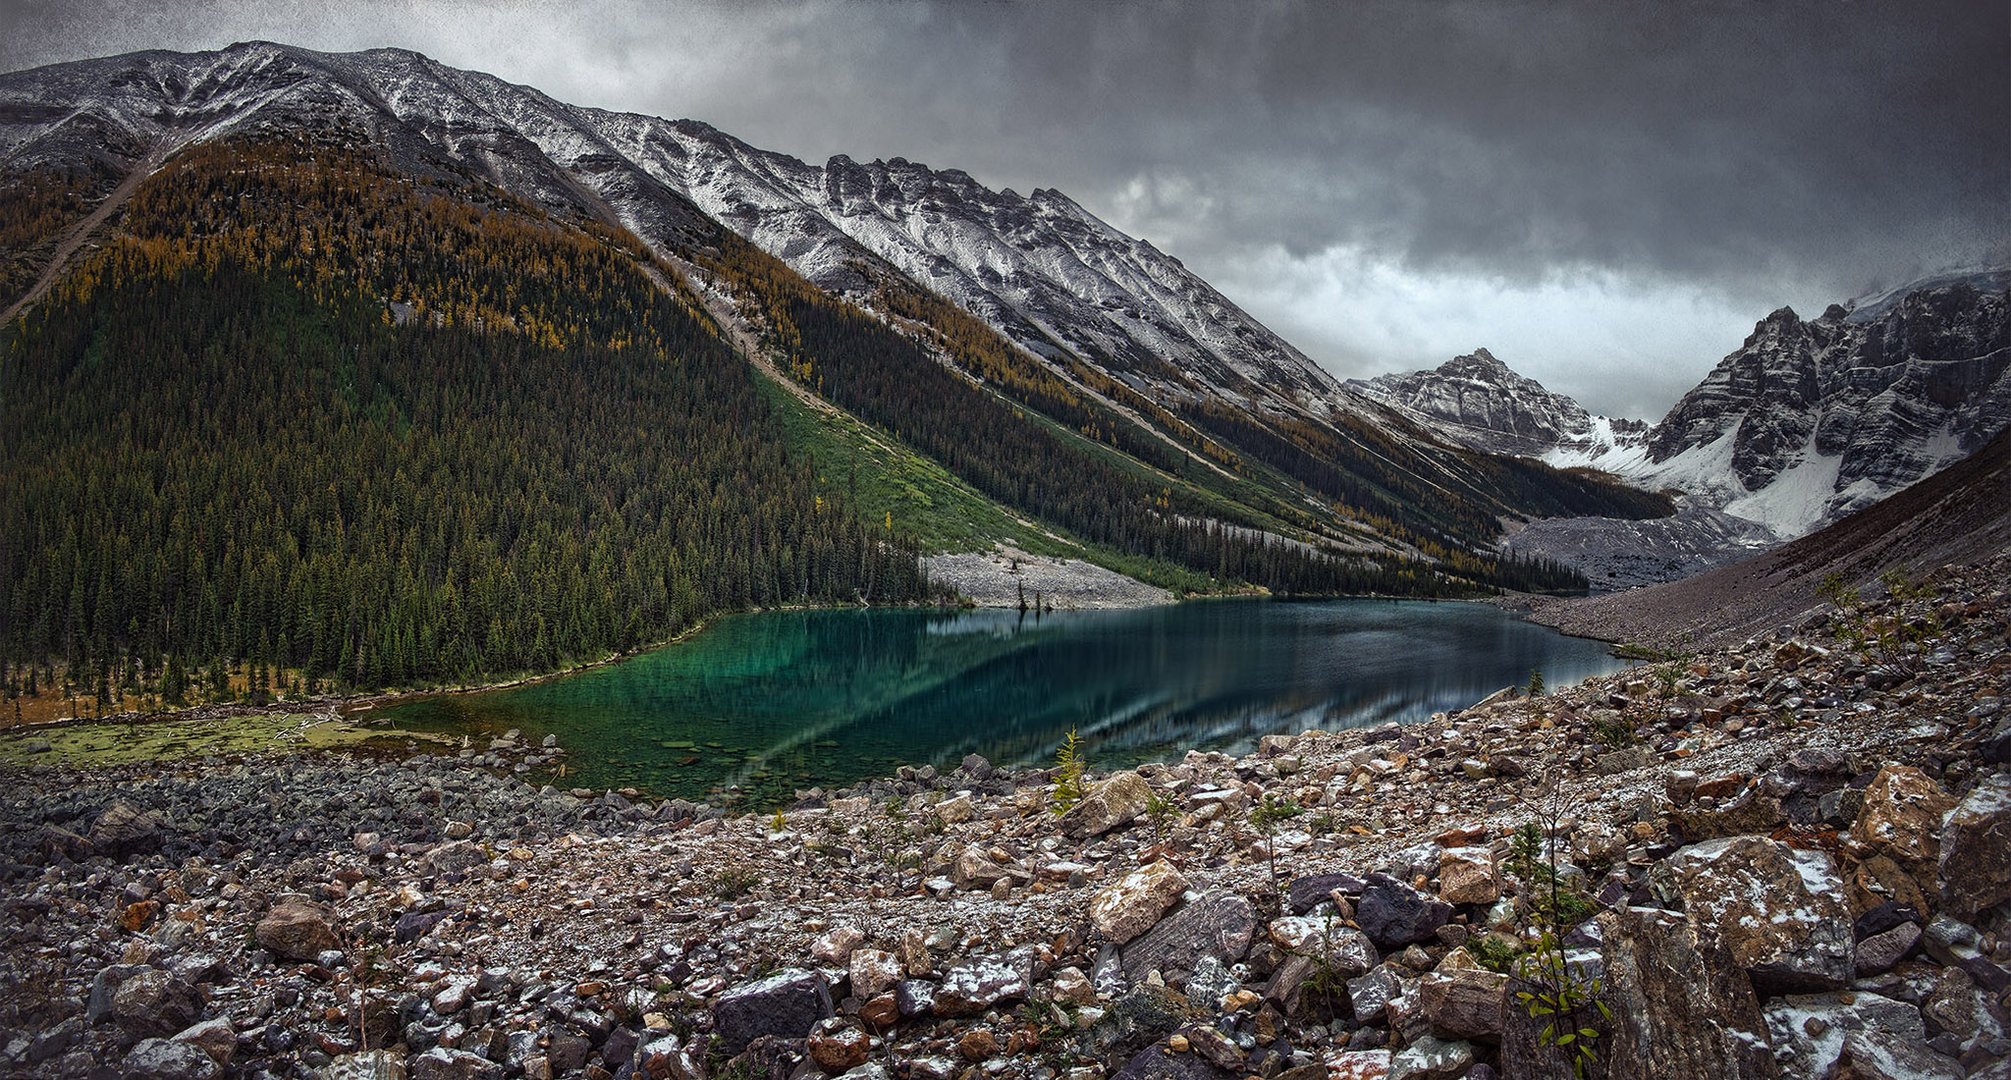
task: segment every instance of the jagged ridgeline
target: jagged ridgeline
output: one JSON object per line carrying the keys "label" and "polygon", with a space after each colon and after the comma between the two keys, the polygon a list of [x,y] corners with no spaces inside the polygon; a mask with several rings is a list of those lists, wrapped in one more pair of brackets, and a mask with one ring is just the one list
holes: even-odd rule
{"label": "jagged ridgeline", "polygon": [[554,666],[669,637],[715,610],[795,602],[921,599],[928,588],[905,542],[816,491],[808,463],[791,459],[744,362],[686,298],[653,280],[648,254],[632,237],[586,223],[564,224],[485,185],[392,176],[363,155],[301,144],[239,141],[188,150],[134,193],[119,231],[8,332],[0,387],[0,614],[10,658],[59,657],[91,670],[116,657],[176,655],[183,670],[221,656],[298,669],[355,686],[394,685]]}

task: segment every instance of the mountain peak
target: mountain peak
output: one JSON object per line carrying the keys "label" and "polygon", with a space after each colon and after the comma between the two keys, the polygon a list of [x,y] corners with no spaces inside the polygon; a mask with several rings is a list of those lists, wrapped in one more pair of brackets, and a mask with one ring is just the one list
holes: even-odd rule
{"label": "mountain peak", "polygon": [[1548,390],[1535,380],[1514,371],[1483,346],[1429,370],[1380,376],[1367,382],[1350,382],[1350,386],[1404,407],[1444,426],[1444,433],[1462,444],[1493,452],[1534,455],[1552,448],[1564,437],[1587,430],[1592,422],[1590,415],[1575,399]]}

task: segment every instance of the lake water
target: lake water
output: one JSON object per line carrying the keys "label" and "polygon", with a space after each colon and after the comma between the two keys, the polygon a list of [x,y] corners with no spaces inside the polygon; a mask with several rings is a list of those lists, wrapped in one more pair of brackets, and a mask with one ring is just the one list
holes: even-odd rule
{"label": "lake water", "polygon": [[1505,686],[1525,684],[1536,669],[1553,688],[1625,666],[1601,643],[1567,637],[1479,604],[1368,600],[1313,602],[1216,600],[1123,611],[1058,612],[1038,617],[1011,611],[833,610],[762,613],[724,617],[687,641],[602,668],[509,690],[418,698],[381,710],[381,718],[402,727],[492,734],[518,727],[533,739],[554,733],[571,753],[563,786],[636,787],[653,794],[765,807],[813,785],[831,787],[888,775],[901,763],[952,767],[973,751],[1006,766],[1050,763],[1066,731],[1078,729],[1093,770],[1180,757],[1189,748],[1246,751],[1264,734],[1415,720],[1466,706]]}

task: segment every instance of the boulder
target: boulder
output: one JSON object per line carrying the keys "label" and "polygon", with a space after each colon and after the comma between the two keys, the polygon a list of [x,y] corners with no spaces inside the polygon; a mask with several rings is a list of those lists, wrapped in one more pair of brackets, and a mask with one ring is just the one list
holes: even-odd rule
{"label": "boulder", "polygon": [[1163,1046],[1156,1045],[1138,1052],[1113,1076],[1111,1080],[1225,1080],[1233,1075],[1219,1069],[1200,1056],[1190,1053],[1175,1053]]}
{"label": "boulder", "polygon": [[1655,868],[1650,879],[1658,895],[1679,900],[1704,955],[1714,955],[1720,948],[1763,989],[1771,991],[1826,990],[1844,987],[1854,976],[1852,918],[1843,885],[1827,852],[1799,849],[1762,837],[1733,837],[1684,847]]}
{"label": "boulder", "polygon": [[1939,1030],[1953,1034],[1966,1045],[1980,1037],[1987,1040],[2003,1037],[2003,1029],[1993,1014],[1991,997],[1979,988],[1973,978],[1961,967],[1947,967],[1940,970],[1929,994],[1920,1007],[1922,1014]]}
{"label": "boulder", "polygon": [[812,1060],[827,1073],[840,1073],[867,1063],[870,1051],[870,1038],[864,1031],[837,1018],[830,1018],[819,1022],[808,1038],[806,1047]]}
{"label": "boulder", "polygon": [[1461,951],[1455,951],[1438,969],[1423,976],[1420,985],[1421,1005],[1427,1022],[1435,1033],[1451,1038],[1494,1042],[1500,1039],[1508,997],[1509,976],[1479,967]]}
{"label": "boulder", "polygon": [[196,1046],[208,1053],[219,1065],[228,1065],[236,1050],[237,1038],[235,1030],[230,1021],[222,1017],[194,1024],[173,1036],[173,1041],[188,1043]]}
{"label": "boulder", "polygon": [[411,1058],[408,1067],[411,1080],[500,1080],[504,1075],[503,1067],[471,1052],[440,1046],[436,1046]]}
{"label": "boulder", "polygon": [[1122,945],[1145,933],[1180,899],[1188,886],[1184,875],[1170,862],[1159,860],[1138,869],[1093,894],[1089,907],[1091,923],[1097,931],[1113,942]]}
{"label": "boulder", "polygon": [[158,850],[163,841],[160,815],[142,810],[120,799],[100,814],[91,827],[89,840],[92,852],[120,861],[130,855]]}
{"label": "boulder", "polygon": [[1456,847],[1443,850],[1440,856],[1439,879],[1439,898],[1449,904],[1491,904],[1501,896],[1502,885],[1497,864],[1492,849],[1485,847]]}
{"label": "boulder", "polygon": [[1329,901],[1336,892],[1357,896],[1365,885],[1361,878],[1340,871],[1302,876],[1294,879],[1288,885],[1287,898],[1290,913],[1305,916],[1321,903]]}
{"label": "boulder", "polygon": [[1267,938],[1288,953],[1307,957],[1346,977],[1360,976],[1381,961],[1377,950],[1366,934],[1335,919],[1309,916],[1289,916],[1272,920],[1267,927]]}
{"label": "boulder", "polygon": [[1916,1043],[1925,1043],[1926,1033],[1920,1011],[1912,1005],[1876,994],[1862,992],[1851,994],[1790,995],[1770,1001],[1762,1011],[1783,1080],[1820,1080],[1834,1076],[1849,1034],[1877,1030]]}
{"label": "boulder", "polygon": [[1966,1075],[1963,1066],[1956,1060],[1936,1053],[1923,1044],[1876,1031],[1856,1032],[1847,1036],[1836,1076],[1838,1080],[1960,1080]]}
{"label": "boulder", "polygon": [[169,1035],[187,1028],[196,1020],[200,1005],[196,990],[185,981],[154,968],[141,968],[120,982],[109,1000],[109,1015],[121,1029],[136,1035]]}
{"label": "boulder", "polygon": [[[1601,913],[1595,921],[1604,945],[1604,988],[1612,1019],[1600,1024],[1599,1054],[1611,1077],[1773,1078],[1780,1075],[1766,1038],[1766,1025],[1753,989],[1720,939],[1697,935],[1685,919],[1651,908],[1622,908]],[[1543,1050],[1523,1042],[1515,1048],[1518,1062],[1542,1061]],[[1506,1075],[1542,1075],[1540,1068],[1521,1072],[1510,1066],[1510,1043],[1505,1037],[1503,1056]]]}
{"label": "boulder", "polygon": [[1476,1062],[1474,1048],[1468,1042],[1443,1040],[1426,1034],[1391,1056],[1388,1074],[1389,1080],[1460,1080]]}
{"label": "boulder", "polygon": [[462,872],[490,861],[490,855],[480,844],[472,840],[462,839],[440,844],[425,854],[420,861],[423,868],[435,873],[453,873]]}
{"label": "boulder", "polygon": [[1060,818],[1059,826],[1070,837],[1080,839],[1097,836],[1131,822],[1143,814],[1152,796],[1151,786],[1136,771],[1124,771],[1115,774],[1092,787],[1086,796]]}
{"label": "boulder", "polygon": [[1785,813],[1780,800],[1758,787],[1750,787],[1713,806],[1692,805],[1673,811],[1670,818],[1686,841],[1693,843],[1734,836],[1772,832],[1784,819]]}
{"label": "boulder", "polygon": [[1946,815],[1939,834],[1940,897],[1944,907],[1957,917],[1966,918],[2011,899],[2011,875],[2005,872],[2011,865],[2011,776],[2000,774],[1982,781]]}
{"label": "boulder", "polygon": [[1247,955],[1257,928],[1255,909],[1247,899],[1229,890],[1213,890],[1191,901],[1122,949],[1121,964],[1125,976],[1136,983],[1153,970],[1159,970],[1170,985],[1183,985],[1202,956],[1211,956],[1231,966]]}
{"label": "boulder", "polygon": [[1450,904],[1427,896],[1386,874],[1373,874],[1366,880],[1360,901],[1356,905],[1356,921],[1378,948],[1387,951],[1415,943],[1434,939],[1437,929],[1449,922],[1453,910]]}
{"label": "boulder", "polygon": [[1900,765],[1888,765],[1881,769],[1865,792],[1862,807],[1852,830],[1857,840],[1888,856],[1913,871],[1934,866],[1939,854],[1939,836],[1943,818],[1954,805],[1954,800],[1933,780],[1919,769]]}
{"label": "boulder", "polygon": [[1387,965],[1379,965],[1360,977],[1348,980],[1348,993],[1354,1018],[1361,1023],[1379,1023],[1383,1021],[1389,1003],[1397,999],[1403,991],[1399,980]]}
{"label": "boulder", "polygon": [[1029,993],[1033,979],[1031,954],[1016,951],[1009,955],[977,958],[952,966],[934,991],[933,1008],[936,1015],[948,1017],[975,1016],[1002,1002],[1021,1000]]}
{"label": "boulder", "polygon": [[1879,974],[1891,970],[1918,944],[1922,932],[1920,926],[1910,921],[1859,941],[1855,948],[1854,973],[1860,977]]}
{"label": "boulder", "polygon": [[1323,1080],[1384,1080],[1389,1076],[1391,1065],[1391,1053],[1386,1050],[1352,1050],[1338,1053],[1327,1058],[1324,1064]]}
{"label": "boulder", "polygon": [[865,942],[867,936],[856,927],[847,925],[832,928],[812,943],[810,952],[814,958],[834,966],[845,966],[854,950]]}
{"label": "boulder", "polygon": [[321,952],[341,948],[342,944],[332,925],[333,911],[324,905],[302,899],[285,899],[277,903],[257,925],[253,936],[259,945],[282,957],[302,961],[313,961]]}
{"label": "boulder", "polygon": [[974,843],[966,846],[955,858],[950,869],[950,878],[957,888],[965,890],[975,890],[988,889],[996,883],[1009,877],[1008,870],[992,859],[987,848]]}
{"label": "boulder", "polygon": [[862,948],[852,951],[849,958],[849,978],[852,995],[861,999],[869,999],[891,990],[905,975],[904,967],[897,955],[883,950]]}
{"label": "boulder", "polygon": [[339,1055],[315,1073],[316,1080],[407,1080],[407,1070],[403,1054],[389,1050],[375,1050]]}
{"label": "boulder", "polygon": [[821,974],[799,969],[786,969],[731,988],[721,993],[711,1007],[712,1026],[729,1057],[743,1052],[751,1041],[765,1034],[791,1040],[804,1038],[818,1021],[834,1014],[828,986]]}
{"label": "boulder", "polygon": [[121,1063],[118,1075],[129,1080],[212,1080],[222,1075],[222,1068],[209,1054],[193,1044],[158,1038],[149,1038],[141,1041],[128,1052]]}

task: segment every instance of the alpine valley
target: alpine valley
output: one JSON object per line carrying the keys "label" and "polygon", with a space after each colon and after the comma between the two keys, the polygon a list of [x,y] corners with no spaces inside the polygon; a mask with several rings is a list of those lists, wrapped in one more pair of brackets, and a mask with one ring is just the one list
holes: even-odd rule
{"label": "alpine valley", "polygon": [[[140,52],[0,74],[0,708],[0,1076],[118,1080],[2011,1080],[2011,272],[1987,265],[1881,290],[1807,320],[1782,307],[1657,422],[1597,416],[1478,349],[1430,371],[1344,383],[1175,260],[1051,189],[1021,193],[906,160],[801,162],[696,122],[587,108],[400,49],[333,54],[255,41],[204,53]],[[1240,151],[1284,180],[1247,201],[1298,230],[1348,197],[1378,259],[1567,270],[1593,258],[1810,267],[2002,246],[1934,247],[1989,215],[1961,202],[2000,159],[1963,142],[2006,75],[1983,29],[1934,11],[1738,8],[1437,4],[1135,4],[476,5],[400,0],[313,13],[320,42],[380,42],[421,23],[477,56],[515,27],[553,34],[500,47],[612,81],[666,57],[733,64],[714,92],[866,83],[803,114],[913,123],[882,83],[943,100],[961,138],[1049,128],[992,87],[1112,88],[1100,128],[1200,156]],[[82,42],[224,41],[241,5],[16,4],[0,56],[73,57]],[[974,11],[1017,33],[974,54],[941,32]],[[1869,242],[1794,247],[1810,220],[1861,222]],[[982,54],[1010,79],[951,85]],[[241,4],[303,22],[306,4]],[[138,28],[82,30],[107,9]]]}
{"label": "alpine valley", "polygon": [[[107,697],[134,657],[170,693],[248,660],[256,692],[287,673],[341,687],[404,686],[561,667],[671,638],[715,610],[811,602],[913,602],[941,595],[922,567],[936,556],[1003,551],[991,574],[1099,565],[1174,592],[1455,594],[1584,586],[1573,570],[1500,552],[1501,524],[1549,516],[1657,517],[1670,502],[1600,476],[1469,448],[1339,382],[1172,259],[1048,190],[1024,196],[906,161],[811,165],[751,147],[703,124],[587,109],[399,49],[335,55],[254,42],[204,54],[139,53],[0,76],[0,162],[5,169],[4,499],[0,499],[0,649],[15,661],[58,657]],[[1016,577],[1043,603],[1041,576]]]}

